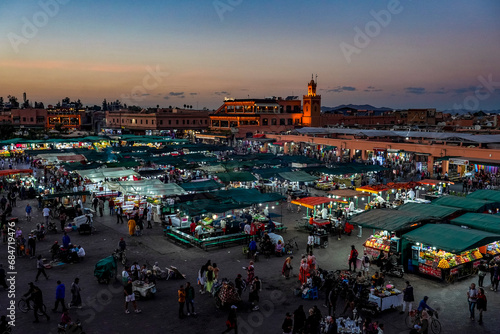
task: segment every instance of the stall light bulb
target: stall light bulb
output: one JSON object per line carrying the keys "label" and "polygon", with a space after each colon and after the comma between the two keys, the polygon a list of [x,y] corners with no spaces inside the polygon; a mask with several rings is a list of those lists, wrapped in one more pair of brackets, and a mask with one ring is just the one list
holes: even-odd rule
{"label": "stall light bulb", "polygon": [[416,245],[419,246],[421,244],[417,242]]}
{"label": "stall light bulb", "polygon": [[262,206],[261,202],[260,204],[259,202],[259,206]]}

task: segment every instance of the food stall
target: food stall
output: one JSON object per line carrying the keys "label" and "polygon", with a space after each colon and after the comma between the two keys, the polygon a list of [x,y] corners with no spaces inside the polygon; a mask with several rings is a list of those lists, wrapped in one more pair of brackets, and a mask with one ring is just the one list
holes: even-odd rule
{"label": "food stall", "polygon": [[[369,256],[376,257],[379,255],[380,251],[389,252],[391,248],[391,239],[390,234],[385,231],[377,231],[367,239],[363,245],[364,246],[364,250]],[[397,242],[396,240],[393,242]]]}
{"label": "food stall", "polygon": [[397,308],[403,304],[403,295],[402,291],[398,290],[392,284],[388,284],[384,287],[376,287],[371,290],[369,297],[369,301],[376,303],[379,307],[381,311],[393,308]]}
{"label": "food stall", "polygon": [[470,229],[448,224],[428,224],[419,228],[407,233],[402,236],[402,252],[403,264],[407,259],[408,267],[408,271],[415,272],[445,280],[450,281],[471,275],[480,264],[480,260],[483,256],[479,251],[479,247],[487,245],[500,239],[500,235],[478,230]]}
{"label": "food stall", "polygon": [[[463,215],[453,219],[450,222],[451,224],[459,226],[464,226],[470,228],[493,233],[500,234],[500,214],[469,213]],[[488,260],[495,258],[500,258],[500,241],[495,241],[486,245],[479,247],[479,252]]]}
{"label": "food stall", "polygon": [[[450,181],[439,180],[429,179],[424,179],[422,180],[417,182],[425,192],[424,198],[427,200],[431,200],[431,201],[438,198],[442,196],[443,192],[444,189],[454,183]],[[446,184],[444,187],[442,185]]]}

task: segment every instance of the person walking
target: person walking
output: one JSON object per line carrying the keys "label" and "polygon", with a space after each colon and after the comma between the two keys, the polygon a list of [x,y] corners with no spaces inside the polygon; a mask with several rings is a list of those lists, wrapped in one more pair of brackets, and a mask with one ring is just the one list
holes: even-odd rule
{"label": "person walking", "polygon": [[247,268],[247,285],[253,284],[252,283],[254,279],[255,273],[254,262],[252,261],[250,261],[249,265]]}
{"label": "person walking", "polygon": [[139,309],[138,310],[137,304],[135,300],[135,295],[132,288],[132,280],[133,279],[129,278],[124,288],[125,300],[125,313],[129,315],[130,312],[128,308],[129,302],[132,302],[135,312],[135,313],[139,313],[143,312]]}
{"label": "person walking", "polygon": [[63,210],[60,214],[59,218],[60,222],[61,231],[64,232],[67,216],[65,212]]}
{"label": "person walking", "polygon": [[183,285],[181,285],[178,291],[179,312],[179,319],[181,319],[185,317],[184,310],[184,306],[186,299],[186,292]]}
{"label": "person walking", "polygon": [[56,290],[56,299],[54,307],[52,310],[53,312],[57,312],[58,307],[59,303],[61,303],[63,313],[66,309],[65,302],[65,285],[59,280],[58,279],[57,284],[58,284]]}
{"label": "person walking", "polygon": [[188,283],[187,281],[185,290],[186,292],[186,308],[188,313],[187,314],[188,316],[192,315],[196,315],[194,304],[195,291],[193,285],[192,287],[189,281]]}
{"label": "person walking", "polygon": [[238,274],[235,280],[235,285],[238,295],[241,297],[243,291],[246,287],[246,283],[243,279],[241,274]]}
{"label": "person walking", "polygon": [[152,215],[152,211],[153,210],[149,209],[146,215],[147,223],[147,227],[148,229],[152,229],[152,223],[151,225]]}
{"label": "person walking", "polygon": [[80,296],[81,289],[79,285],[79,278],[75,278],[74,281],[71,286],[71,290],[72,297],[71,301],[68,305],[69,308],[74,307],[76,307],[80,309],[82,308],[82,303],[81,294]]}
{"label": "person walking", "polygon": [[313,232],[310,232],[307,240],[306,251],[307,255],[308,254],[313,250],[314,244],[314,237]]}
{"label": "person walking", "polygon": [[131,218],[128,222],[129,235],[132,236],[136,235],[135,234],[136,221],[135,220]]}
{"label": "person walking", "polygon": [[48,225],[49,218],[50,212],[50,208],[48,208],[47,206],[41,211],[43,211],[43,215],[45,222],[46,225]]}
{"label": "person walking", "polygon": [[6,282],[6,273],[5,269],[4,269],[2,264],[0,264],[0,285],[4,287],[4,289],[8,289],[8,286]]}
{"label": "person walking", "polygon": [[100,217],[103,217],[104,207],[104,201],[103,199],[99,199],[98,201],[99,213]]}
{"label": "person walking", "polygon": [[113,216],[115,211],[115,204],[112,198],[111,197],[108,201],[109,212],[110,216]]}
{"label": "person walking", "polygon": [[478,323],[481,324],[483,323],[483,312],[486,311],[487,311],[487,299],[483,288],[479,288],[479,290],[477,298],[477,309],[479,312],[479,318]]}
{"label": "person walking", "polygon": [[293,323],[292,316],[290,313],[286,313],[286,316],[282,324],[282,326],[283,334],[291,334],[293,329]]}
{"label": "person walking", "polygon": [[260,300],[259,293],[261,291],[262,285],[261,287],[261,282],[258,278],[258,276],[255,276],[250,286],[249,301],[253,306],[252,310],[255,311],[259,310],[259,308],[258,304]]}
{"label": "person walking", "polygon": [[483,287],[484,277],[485,277],[487,273],[487,269],[486,265],[484,261],[481,261],[479,266],[478,267],[478,287],[482,288]]}
{"label": "person walking", "polygon": [[497,264],[499,263],[495,261],[492,265],[490,265],[491,285],[490,289],[496,292],[498,288],[500,277],[500,266]]}
{"label": "person walking", "polygon": [[292,334],[297,334],[302,333],[302,331],[304,327],[306,319],[306,315],[303,308],[303,305],[300,305],[293,313],[293,329]]}
{"label": "person walking", "polygon": [[49,278],[45,272],[45,268],[42,260],[42,256],[40,255],[38,255],[37,260],[37,274],[35,280],[36,283],[40,274],[43,274],[48,281]]}
{"label": "person walking", "polygon": [[33,300],[34,306],[34,310],[33,308],[35,319],[32,323],[39,323],[39,319],[38,314],[39,312],[46,317],[47,321],[51,320],[50,319],[50,316],[46,313],[43,306],[44,306],[43,301],[43,294],[40,288],[36,286],[32,283],[30,282],[29,284],[30,288],[28,292],[23,295],[29,300]]}
{"label": "person walking", "polygon": [[31,220],[32,207],[31,207],[29,203],[26,206],[25,210],[26,214],[26,218],[29,223]]}
{"label": "person walking", "polygon": [[470,315],[470,319],[474,321],[475,317],[475,309],[477,301],[478,293],[475,283],[471,283],[471,284],[467,293],[468,300],[469,306]]}
{"label": "person walking", "polygon": [[234,330],[235,334],[239,333],[238,332],[237,323],[237,317],[236,313],[237,307],[236,305],[232,305],[227,319],[226,322],[226,330],[221,333],[225,334],[223,333],[228,333],[233,330]]}
{"label": "person walking", "polygon": [[349,271],[353,271],[351,269],[351,265],[353,265],[354,269],[353,270],[355,273],[356,271],[356,264],[358,256],[358,251],[356,250],[354,245],[351,245],[351,250],[349,258]]}
{"label": "person walking", "polygon": [[214,270],[213,266],[208,266],[206,273],[206,282],[205,284],[206,290],[210,295],[212,292],[212,288],[214,283],[215,277]]}
{"label": "person walking", "polygon": [[406,280],[406,286],[404,290],[403,291],[403,305],[402,310],[399,314],[404,314],[406,310],[407,307],[409,312],[413,311],[412,310],[412,304],[414,300],[414,293],[413,288],[408,280],[407,282]]}
{"label": "person walking", "polygon": [[121,206],[117,206],[116,212],[117,216],[117,224],[121,222],[122,225],[124,223],[123,216],[123,208]]}
{"label": "person walking", "polygon": [[36,237],[32,234],[31,233],[28,237],[28,243],[27,241],[28,249],[28,250],[30,258],[34,258],[36,255],[35,256],[36,250]]}
{"label": "person walking", "polygon": [[282,275],[286,278],[284,279],[289,279],[292,269],[293,269],[291,261],[293,258],[293,256],[289,256],[285,261],[283,265],[282,271]]}

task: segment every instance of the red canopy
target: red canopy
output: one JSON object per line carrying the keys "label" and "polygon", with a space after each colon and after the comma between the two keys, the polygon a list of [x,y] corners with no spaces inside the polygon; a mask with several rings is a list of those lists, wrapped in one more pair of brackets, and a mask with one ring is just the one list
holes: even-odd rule
{"label": "red canopy", "polygon": [[454,184],[453,182],[449,181],[439,180],[429,179],[425,179],[417,182],[419,184],[432,185],[436,186],[442,183]]}
{"label": "red canopy", "polygon": [[31,169],[10,169],[6,170],[0,170],[0,176],[4,176],[18,174],[22,173],[26,174],[30,174],[34,171]]}
{"label": "red canopy", "polygon": [[313,209],[316,205],[327,204],[325,203],[335,202],[348,203],[345,201],[343,201],[339,199],[334,199],[326,197],[305,197],[307,198],[303,198],[290,202],[293,204],[299,205]]}

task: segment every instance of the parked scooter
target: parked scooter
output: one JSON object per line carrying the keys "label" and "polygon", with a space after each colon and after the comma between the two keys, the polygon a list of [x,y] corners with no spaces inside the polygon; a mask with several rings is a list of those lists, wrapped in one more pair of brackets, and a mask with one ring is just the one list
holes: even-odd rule
{"label": "parked scooter", "polygon": [[382,271],[382,273],[385,275],[393,276],[394,277],[403,278],[404,274],[404,269],[402,265],[396,265],[394,266],[390,266],[390,268],[388,269],[386,269],[387,265]]}

